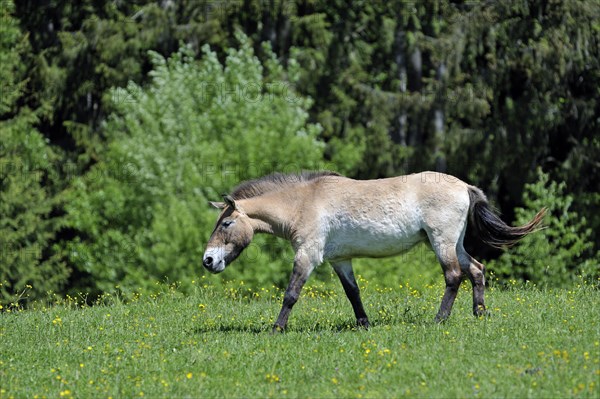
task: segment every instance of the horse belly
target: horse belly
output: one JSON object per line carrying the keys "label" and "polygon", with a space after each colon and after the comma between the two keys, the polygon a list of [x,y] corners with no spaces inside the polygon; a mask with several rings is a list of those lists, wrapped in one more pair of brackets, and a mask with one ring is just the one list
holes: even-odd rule
{"label": "horse belly", "polygon": [[412,223],[402,224],[381,222],[383,223],[369,223],[368,225],[351,223],[346,226],[341,226],[337,229],[331,232],[325,246],[324,258],[330,260],[359,257],[373,257],[373,258],[394,256],[408,250],[426,237],[420,226],[416,223]]}

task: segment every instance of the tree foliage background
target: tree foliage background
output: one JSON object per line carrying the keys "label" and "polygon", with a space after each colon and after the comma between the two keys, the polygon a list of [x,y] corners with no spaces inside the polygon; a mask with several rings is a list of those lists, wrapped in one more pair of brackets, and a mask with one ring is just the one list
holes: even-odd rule
{"label": "tree foliage background", "polygon": [[[600,4],[596,1],[505,2],[396,0],[390,2],[293,0],[186,1],[17,1],[0,1],[0,246],[0,293],[2,302],[16,301],[25,292],[33,298],[55,293],[148,289],[157,280],[186,281],[203,274],[199,258],[216,216],[206,203],[242,180],[274,171],[292,172],[302,169],[334,169],[355,178],[374,178],[431,170],[449,173],[483,188],[507,221],[519,223],[541,205],[549,207],[548,228],[514,251],[501,255],[470,241],[469,249],[503,277],[521,278],[556,285],[570,284],[567,275],[599,274],[600,182]],[[245,279],[250,284],[285,283],[291,256],[289,246],[262,237],[227,277]],[[397,281],[425,261],[421,254],[383,262],[380,272],[370,275],[371,261],[359,261],[358,271],[382,282]]]}

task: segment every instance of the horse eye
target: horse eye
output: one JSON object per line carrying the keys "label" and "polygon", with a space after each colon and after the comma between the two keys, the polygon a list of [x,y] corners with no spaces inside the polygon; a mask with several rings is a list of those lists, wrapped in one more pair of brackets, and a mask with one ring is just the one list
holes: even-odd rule
{"label": "horse eye", "polygon": [[229,227],[233,222],[232,220],[226,220],[222,222],[222,226],[225,227]]}

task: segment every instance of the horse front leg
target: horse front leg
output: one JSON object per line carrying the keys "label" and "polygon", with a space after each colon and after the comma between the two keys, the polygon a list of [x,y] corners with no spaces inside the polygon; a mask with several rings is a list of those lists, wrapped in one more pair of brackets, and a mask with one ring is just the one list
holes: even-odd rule
{"label": "horse front leg", "polygon": [[283,332],[285,330],[289,316],[293,307],[297,301],[303,287],[315,266],[309,260],[307,256],[297,255],[295,260],[291,278],[285,293],[284,296],[282,308],[272,330],[273,333]]}
{"label": "horse front leg", "polygon": [[343,260],[345,261],[331,262],[333,268],[340,280],[346,294],[353,308],[357,321],[357,325],[366,329],[369,329],[370,324],[361,300],[359,287],[357,283],[353,272],[351,260]]}

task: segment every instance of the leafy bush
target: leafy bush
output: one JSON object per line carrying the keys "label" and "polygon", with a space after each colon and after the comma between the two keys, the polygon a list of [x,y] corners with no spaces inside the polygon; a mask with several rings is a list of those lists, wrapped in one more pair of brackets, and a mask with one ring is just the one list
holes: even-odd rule
{"label": "leafy bush", "polygon": [[355,273],[358,274],[371,285],[390,288],[397,288],[401,286],[410,286],[421,291],[431,284],[439,283],[443,284],[443,275],[441,267],[431,247],[428,242],[423,242],[398,256],[384,259],[370,258],[357,259],[353,263],[355,266]]}
{"label": "leafy bush", "polygon": [[[111,142],[98,163],[82,178],[76,181],[67,206],[69,223],[80,234],[64,246],[66,256],[78,272],[80,288],[112,291],[117,284],[123,292],[150,289],[159,280],[188,282],[204,272],[200,260],[218,213],[208,205],[208,200],[216,200],[242,180],[275,171],[289,172],[322,168],[323,146],[316,138],[320,129],[318,125],[307,124],[309,99],[298,96],[293,88],[295,61],[290,59],[287,73],[268,47],[263,48],[268,57],[263,66],[254,54],[248,39],[239,34],[240,48],[228,50],[224,66],[208,47],[204,47],[201,61],[195,61],[190,49],[183,47],[168,60],[156,53],[150,54],[153,64],[152,83],[146,89],[130,83],[127,88],[112,90],[111,99],[116,110],[108,119],[103,130]],[[287,279],[291,254],[288,244],[259,236],[241,258],[224,274],[225,278],[240,278],[256,284]]]}
{"label": "leafy bush", "polygon": [[558,286],[568,285],[579,275],[596,278],[600,273],[600,255],[594,245],[591,239],[592,233],[585,219],[572,210],[574,199],[572,195],[565,194],[566,184],[548,180],[549,176],[538,169],[538,182],[526,185],[523,196],[524,208],[516,208],[516,224],[521,225],[532,219],[536,212],[543,207],[547,207],[547,214],[545,218],[546,228],[526,237],[516,247],[504,252],[498,259],[489,263],[489,269],[500,276],[519,278],[547,285]]}
{"label": "leafy bush", "polygon": [[0,122],[0,303],[15,302],[25,290],[31,298],[45,295],[47,291],[59,291],[66,282],[69,274],[68,270],[51,248],[51,243],[55,238],[61,219],[57,217],[51,217],[51,212],[57,200],[43,185],[43,179],[49,180],[49,176],[54,172],[52,162],[54,155],[41,135],[31,125],[32,115],[21,114],[10,120]]}

